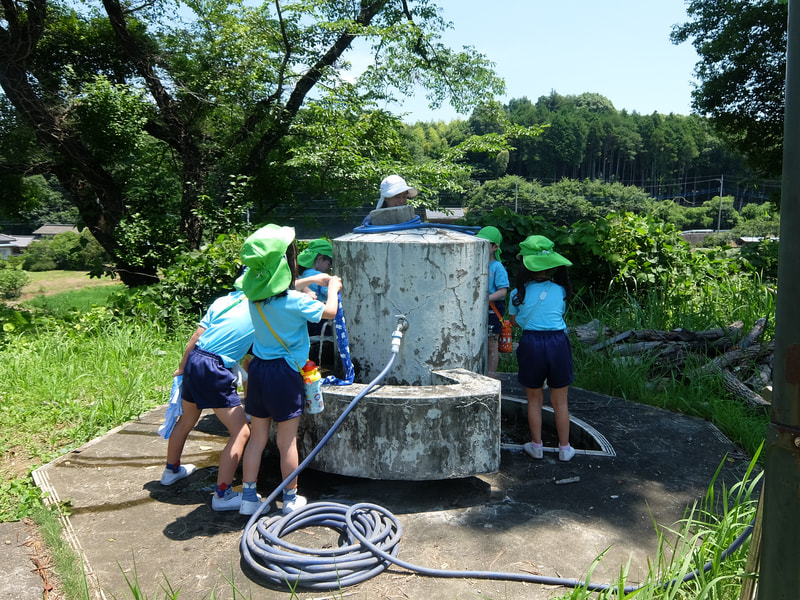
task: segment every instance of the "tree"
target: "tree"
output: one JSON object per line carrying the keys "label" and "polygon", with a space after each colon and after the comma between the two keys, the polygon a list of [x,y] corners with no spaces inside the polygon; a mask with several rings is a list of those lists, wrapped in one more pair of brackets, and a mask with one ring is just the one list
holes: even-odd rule
{"label": "tree", "polygon": [[[240,210],[241,204],[226,205],[228,199],[241,197],[230,186],[244,184],[261,220],[276,206],[328,193],[340,195],[343,202],[358,203],[383,175],[412,163],[401,142],[402,123],[391,115],[373,110],[376,100],[389,98],[395,89],[403,95],[419,83],[426,87],[432,107],[448,101],[462,111],[504,90],[485,57],[469,48],[455,52],[438,41],[449,26],[432,0],[362,0],[346,4],[336,0],[276,1],[256,5],[242,0],[188,0],[189,22],[175,24],[175,6],[165,0],[136,4],[121,0],[69,4],[69,0],[30,0],[26,3],[4,2],[0,10],[0,84],[16,117],[28,127],[40,153],[33,172],[56,176],[96,239],[110,253],[125,284],[134,285],[155,281],[158,268],[180,248],[197,248],[212,231],[205,231],[206,215],[221,209]],[[355,78],[348,71],[347,53],[357,39],[371,42],[372,64]],[[452,161],[416,171],[421,185],[445,181],[458,164]],[[31,173],[32,159],[25,164],[3,164],[7,172]],[[356,129],[368,135],[349,135],[337,141],[333,136]]]}
{"label": "tree", "polygon": [[700,84],[693,93],[693,106],[700,114],[709,116],[717,131],[730,146],[745,156],[750,166],[762,177],[779,177],[781,173],[787,34],[787,5],[785,1],[715,0],[693,0],[687,4],[687,12],[691,20],[673,28],[671,39],[676,44],[690,40],[701,59],[694,69]]}

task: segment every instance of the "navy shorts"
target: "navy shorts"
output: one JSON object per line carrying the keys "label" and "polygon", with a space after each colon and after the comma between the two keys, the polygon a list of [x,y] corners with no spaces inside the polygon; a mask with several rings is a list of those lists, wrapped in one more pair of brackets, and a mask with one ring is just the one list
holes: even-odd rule
{"label": "navy shorts", "polygon": [[203,350],[199,348],[194,348],[189,355],[184,369],[182,389],[182,399],[196,404],[198,409],[204,409],[227,408],[241,405],[233,372],[225,366],[220,356]]}
{"label": "navy shorts", "polygon": [[[502,330],[502,323],[493,310],[489,306],[488,327],[488,331],[490,335],[499,335]],[[493,302],[501,316],[503,316],[505,312],[505,302],[501,300]]]}
{"label": "navy shorts", "polygon": [[560,388],[568,386],[574,381],[573,361],[569,337],[565,331],[536,331],[524,330],[517,349],[517,355],[519,367],[518,382],[525,387],[533,389],[542,388],[546,379],[550,388]]}
{"label": "navy shorts", "polygon": [[246,401],[246,412],[253,417],[262,418],[271,418],[276,422],[283,422],[299,416],[303,413],[305,405],[305,389],[303,380],[299,372],[295,369],[291,368],[283,358],[264,360],[255,356],[248,368],[248,391]]}

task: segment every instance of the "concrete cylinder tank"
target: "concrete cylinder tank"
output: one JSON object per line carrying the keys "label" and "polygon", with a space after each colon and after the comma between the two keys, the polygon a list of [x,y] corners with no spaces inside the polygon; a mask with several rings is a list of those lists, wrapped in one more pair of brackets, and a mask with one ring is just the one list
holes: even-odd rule
{"label": "concrete cylinder tank", "polygon": [[376,479],[399,480],[440,480],[498,471],[500,463],[501,382],[484,376],[486,361],[489,244],[484,240],[454,229],[425,227],[392,232],[348,234],[333,240],[334,271],[343,278],[342,296],[353,362],[356,368],[356,383],[349,386],[323,386],[325,411],[301,419],[299,438],[300,450],[307,454],[316,446],[359,393],[383,370],[391,357],[391,336],[401,314],[409,321],[396,360],[382,383],[362,398],[310,465],[323,472]]}
{"label": "concrete cylinder tank", "polygon": [[444,228],[420,228],[385,233],[349,234],[333,240],[335,272],[343,279],[342,295],[350,341],[350,349],[358,380],[367,383],[380,373],[390,356],[390,336],[397,323],[396,315],[404,314],[409,322],[409,328],[404,336],[403,347],[384,383],[396,385],[431,385],[432,371],[447,368],[461,368],[485,375],[487,323],[489,243],[472,235]]}

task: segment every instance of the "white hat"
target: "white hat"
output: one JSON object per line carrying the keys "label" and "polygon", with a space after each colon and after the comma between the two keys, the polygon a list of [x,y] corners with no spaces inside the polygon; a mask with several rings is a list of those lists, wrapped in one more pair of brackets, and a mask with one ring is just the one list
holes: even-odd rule
{"label": "white hat", "polygon": [[380,183],[380,193],[381,197],[375,209],[379,209],[383,206],[385,198],[389,198],[404,192],[409,191],[408,197],[413,198],[417,196],[418,190],[415,188],[408,186],[403,178],[398,175],[389,175]]}

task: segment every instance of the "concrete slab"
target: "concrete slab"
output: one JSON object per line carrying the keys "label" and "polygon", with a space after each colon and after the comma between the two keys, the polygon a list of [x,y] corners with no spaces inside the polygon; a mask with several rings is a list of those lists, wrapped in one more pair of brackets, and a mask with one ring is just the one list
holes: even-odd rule
{"label": "concrete slab", "polygon": [[[607,553],[591,578],[596,582],[612,582],[626,565],[634,583],[646,574],[648,558],[654,557],[657,541],[652,522],[668,527],[681,519],[687,506],[702,498],[718,466],[723,463],[721,478],[729,484],[741,478],[749,459],[708,422],[574,388],[570,393],[571,414],[592,426],[613,446],[614,453],[581,452],[570,463],[560,463],[552,452],[535,462],[513,443],[504,445],[499,473],[442,481],[410,482],[375,481],[308,470],[300,475],[300,490],[310,501],[373,502],[396,514],[404,530],[398,553],[401,560],[432,568],[533,573],[549,577],[583,579],[598,556]],[[70,501],[72,509],[65,517],[66,536],[83,555],[98,598],[128,597],[127,580],[136,580],[147,597],[156,597],[165,586],[180,590],[180,598],[234,598],[234,592],[253,599],[287,598],[287,592],[253,579],[240,559],[239,544],[247,517],[211,511],[210,500],[219,452],[227,438],[213,416],[205,417],[189,439],[183,461],[197,464],[199,472],[167,489],[158,483],[167,445],[156,433],[163,416],[163,406],[35,471],[34,478],[54,501]],[[369,600],[404,598],[467,598],[546,599],[566,592],[555,586],[474,579],[446,579],[425,577],[394,566],[368,581],[333,593],[299,591],[294,597],[304,600],[339,597]],[[276,458],[267,455],[262,465],[258,491],[265,497],[281,482]],[[329,540],[324,530],[313,529],[295,533],[298,543],[314,547]],[[503,380],[503,396],[522,396],[511,375]]]}
{"label": "concrete slab", "polygon": [[2,567],[0,567],[0,596],[4,598],[12,598],[16,600],[39,600],[46,595],[45,591],[50,582],[45,580],[39,570],[42,565],[34,549],[35,541],[35,526],[32,522],[22,521],[0,523],[0,543],[2,543]]}

